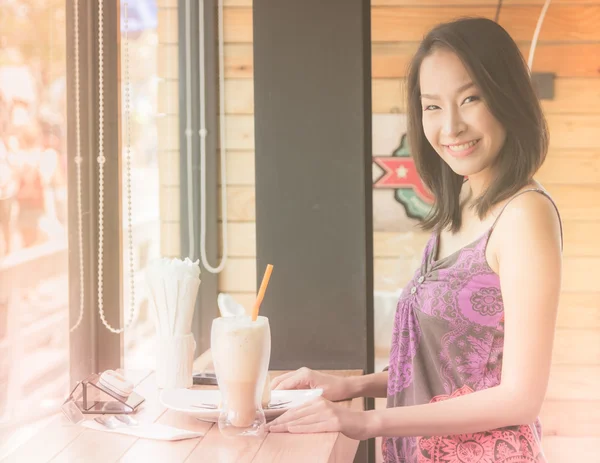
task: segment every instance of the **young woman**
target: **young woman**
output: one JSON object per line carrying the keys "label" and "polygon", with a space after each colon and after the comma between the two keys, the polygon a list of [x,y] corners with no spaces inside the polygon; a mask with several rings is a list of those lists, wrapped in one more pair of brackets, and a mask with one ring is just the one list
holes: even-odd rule
{"label": "young woman", "polygon": [[[423,40],[413,60],[408,76],[408,138],[420,175],[437,200],[431,214],[423,225],[432,232],[419,267],[401,295],[395,316],[389,370],[356,378],[338,378],[304,368],[275,379],[272,388],[324,388],[324,398],[285,413],[269,426],[270,431],[291,433],[338,431],[359,440],[383,435],[383,453],[385,462],[492,462],[521,463],[546,461],[541,448],[541,427],[538,418],[548,381],[561,279],[562,231],[558,212],[551,198],[533,178],[545,158],[548,142],[547,127],[524,60],[508,33],[492,20],[463,19],[435,27]],[[332,402],[360,396],[387,397],[388,409],[357,413]]]}

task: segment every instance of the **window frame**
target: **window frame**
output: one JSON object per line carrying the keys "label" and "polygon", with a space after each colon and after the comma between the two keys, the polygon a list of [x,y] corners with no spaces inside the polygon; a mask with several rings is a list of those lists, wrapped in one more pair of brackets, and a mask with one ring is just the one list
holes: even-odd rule
{"label": "window frame", "polygon": [[[98,164],[96,160],[98,151],[98,66],[99,60],[97,3],[78,0],[66,0],[67,50],[67,129],[69,254],[69,326],[73,326],[79,318],[80,290],[84,291],[84,314],[80,327],[69,335],[70,386],[92,373],[124,367],[124,335],[111,333],[103,325],[98,315]],[[108,159],[104,165],[103,297],[105,318],[114,326],[123,326],[123,271],[121,162],[120,13],[120,0],[103,1],[104,156]],[[186,130],[187,126],[185,106],[188,97],[194,102],[191,125],[195,134],[192,145],[193,160],[192,191],[194,218],[194,240],[195,258],[199,258],[200,240],[199,221],[200,209],[199,104],[199,39],[193,40],[191,46],[192,62],[187,64],[185,47],[186,35],[186,0],[178,0],[180,164],[180,236],[182,257],[189,254]],[[207,141],[206,180],[207,258],[212,265],[218,260],[218,154],[218,43],[216,38],[217,0],[208,0],[204,2],[207,128],[209,133]],[[196,356],[210,348],[210,329],[213,317],[217,316],[218,275],[208,272],[201,264],[201,281],[192,328],[197,343]],[[83,250],[84,272],[83,288],[80,287],[76,163],[75,52],[74,13],[75,1],[79,9],[79,56],[80,124],[83,230]],[[190,35],[197,38],[199,33],[198,3],[191,1]],[[187,95],[185,78],[188,64],[191,69],[192,93]]]}
{"label": "window frame", "polygon": [[[201,354],[210,348],[210,335],[212,320],[218,316],[217,298],[218,292],[218,274],[210,273],[203,265],[200,258],[200,223],[199,219],[201,211],[200,166],[200,140],[198,135],[200,128],[200,117],[199,112],[200,102],[199,39],[193,40],[191,44],[191,61],[187,62],[186,43],[186,0],[178,0],[179,83],[180,165],[180,228],[181,250],[183,256],[189,256],[188,197],[186,148],[187,115],[185,108],[188,100],[192,102],[191,127],[194,135],[192,139],[192,198],[196,198],[192,207],[194,214],[194,259],[200,259],[201,279],[192,326],[192,330],[197,344],[196,355]],[[218,164],[219,103],[217,20],[217,0],[204,0],[204,39],[206,114],[206,127],[208,133],[206,143],[206,258],[212,266],[219,262],[218,225]],[[200,31],[198,2],[190,1],[190,37],[199,37]],[[192,87],[190,96],[188,94],[186,80],[187,66],[190,66]]]}
{"label": "window frame", "polygon": [[[71,386],[92,373],[123,366],[124,334],[114,334],[105,329],[98,317],[98,164],[96,160],[98,151],[98,66],[99,58],[98,41],[98,10],[95,3],[76,0],[66,0],[67,48],[67,128],[69,255],[69,326],[73,326],[79,318],[80,302],[80,290],[84,291],[84,314],[79,328],[71,333],[69,341]],[[107,160],[104,166],[104,211],[103,250],[119,249],[117,253],[103,252],[103,302],[105,316],[111,324],[120,326],[123,322],[122,307],[122,273],[120,159],[119,20],[119,0],[109,1],[99,0],[104,2],[103,26],[104,30],[103,76],[104,88],[104,154]],[[79,46],[80,122],[83,237],[84,287],[80,288],[77,200],[76,152],[75,59],[74,7],[78,1],[79,15]]]}

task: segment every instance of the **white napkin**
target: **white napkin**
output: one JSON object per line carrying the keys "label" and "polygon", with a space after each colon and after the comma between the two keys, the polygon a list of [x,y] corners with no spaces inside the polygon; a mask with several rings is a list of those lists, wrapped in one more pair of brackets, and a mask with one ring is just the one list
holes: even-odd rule
{"label": "white napkin", "polygon": [[199,437],[203,436],[204,434],[157,423],[142,423],[136,426],[124,425],[114,429],[108,428],[93,420],[85,420],[80,425],[93,430],[124,434],[141,438],[169,441],[174,441]]}

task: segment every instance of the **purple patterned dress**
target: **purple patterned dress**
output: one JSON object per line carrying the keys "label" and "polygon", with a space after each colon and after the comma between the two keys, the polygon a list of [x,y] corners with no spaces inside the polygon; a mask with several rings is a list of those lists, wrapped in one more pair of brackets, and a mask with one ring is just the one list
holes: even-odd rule
{"label": "purple patterned dress", "polygon": [[[486,246],[494,225],[482,237],[447,257],[437,260],[438,237],[433,233],[426,246],[420,267],[401,294],[395,316],[390,356],[387,408],[432,403],[500,385],[504,337],[504,309],[498,275],[489,267],[485,255]],[[384,438],[382,446],[385,463],[538,463],[546,461],[541,448],[541,427],[539,419],[528,425],[517,425],[480,433],[426,437]],[[533,189],[520,192],[537,191],[549,197],[543,190]]]}

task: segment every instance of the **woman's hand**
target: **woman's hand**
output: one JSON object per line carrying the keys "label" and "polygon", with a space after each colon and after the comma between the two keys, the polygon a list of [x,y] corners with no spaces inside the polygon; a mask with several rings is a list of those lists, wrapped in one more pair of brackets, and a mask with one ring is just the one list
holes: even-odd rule
{"label": "woman's hand", "polygon": [[323,388],[323,397],[331,401],[339,401],[351,398],[352,394],[348,378],[322,373],[304,367],[295,371],[284,374],[273,379],[271,386],[272,390],[279,389],[283,390],[302,389],[312,389]]}
{"label": "woman's hand", "polygon": [[352,439],[363,440],[371,437],[368,430],[369,422],[366,415],[369,412],[356,411],[329,401],[322,396],[303,405],[289,410],[266,426],[267,430],[274,433],[280,432],[303,433],[340,432]]}

